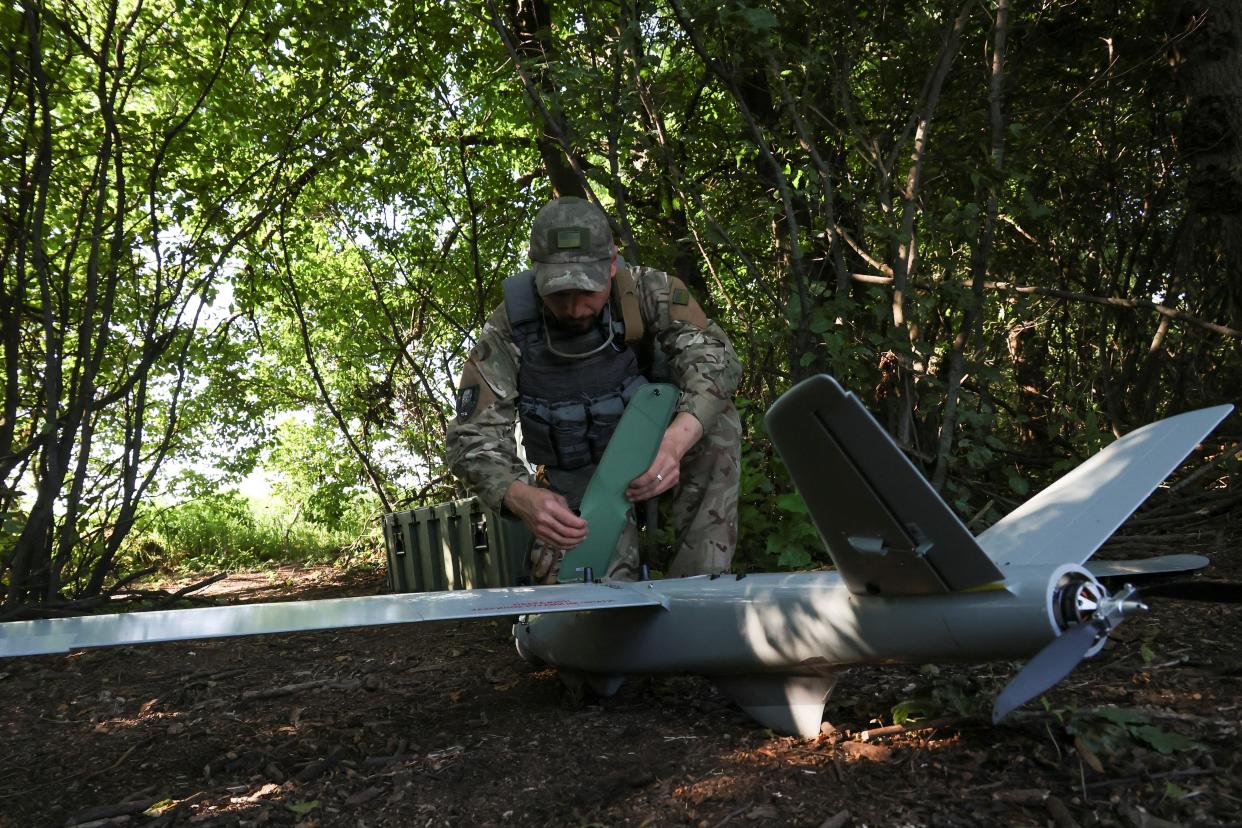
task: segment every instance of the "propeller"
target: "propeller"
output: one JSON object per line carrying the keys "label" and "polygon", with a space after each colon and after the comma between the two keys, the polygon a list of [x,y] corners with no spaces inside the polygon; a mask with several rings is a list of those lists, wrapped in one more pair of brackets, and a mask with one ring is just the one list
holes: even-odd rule
{"label": "propeller", "polygon": [[[1065,607],[1067,614],[1082,619],[1037,653],[1007,685],[995,701],[993,709],[993,724],[997,723],[1009,713],[1060,682],[1130,614],[1147,610],[1147,605],[1138,600],[1138,591],[1130,584],[1124,584],[1116,594],[1109,596],[1097,585],[1092,586],[1088,581],[1072,593],[1072,606]],[[1228,581],[1192,579],[1153,584],[1143,587],[1143,598],[1168,598],[1219,603],[1242,603],[1242,583]]]}
{"label": "propeller", "polygon": [[1076,604],[1080,611],[1095,610],[1086,619],[1071,627],[1037,653],[1017,675],[1009,682],[994,703],[992,718],[995,725],[1013,710],[1052,687],[1062,680],[1130,614],[1147,610],[1147,606],[1137,600],[1137,591],[1132,585],[1127,584],[1115,594],[1099,597],[1098,604],[1080,591]]}

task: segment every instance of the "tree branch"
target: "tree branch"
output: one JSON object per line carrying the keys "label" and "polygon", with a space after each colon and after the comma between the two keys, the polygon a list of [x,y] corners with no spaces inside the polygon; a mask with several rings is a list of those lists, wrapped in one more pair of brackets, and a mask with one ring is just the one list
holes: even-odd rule
{"label": "tree branch", "polygon": [[[1205,320],[1186,312],[1147,300],[1116,297],[1102,297],[1060,289],[1018,285],[1009,282],[987,281],[982,284],[985,289],[1025,295],[1037,295],[1121,308],[1150,310],[1172,319],[1196,326],[1220,335],[1235,338],[1242,338],[1242,330]],[[870,274],[850,273],[851,280],[862,283],[885,286],[891,286],[894,281],[892,277],[877,276]],[[912,282],[911,286],[931,293],[937,287],[923,282]],[[963,283],[964,287],[970,288],[969,283]]]}
{"label": "tree branch", "polygon": [[932,486],[939,492],[946,480],[957,420],[958,402],[961,391],[961,382],[966,370],[966,352],[976,333],[983,304],[984,286],[993,246],[995,221],[998,210],[998,196],[1004,157],[1004,127],[1002,109],[1005,51],[1009,14],[1008,0],[999,0],[995,18],[989,100],[991,139],[991,177],[986,184],[988,194],[979,237],[971,256],[971,289],[960,328],[952,343],[948,363],[947,386],[943,417],[937,442],[936,461],[931,480]]}
{"label": "tree branch", "polygon": [[344,418],[332,400],[318,366],[309,332],[309,328],[297,288],[287,245],[285,240],[284,213],[282,209],[279,237],[285,275],[292,307],[298,320],[300,336],[305,357],[322,400],[336,422],[341,434],[366,472],[374,490],[380,499],[385,512],[393,511],[382,476],[372,465],[368,456],[356,442]]}
{"label": "tree branch", "polygon": [[923,164],[926,154],[933,117],[938,104],[943,85],[959,48],[962,33],[976,0],[965,0],[946,38],[930,77],[930,81],[921,105],[914,137],[911,166],[908,171],[906,185],[902,195],[902,221],[898,239],[898,247],[893,265],[894,287],[892,302],[893,323],[899,328],[906,324],[903,301],[908,279],[913,270],[917,255],[917,241],[914,229]]}

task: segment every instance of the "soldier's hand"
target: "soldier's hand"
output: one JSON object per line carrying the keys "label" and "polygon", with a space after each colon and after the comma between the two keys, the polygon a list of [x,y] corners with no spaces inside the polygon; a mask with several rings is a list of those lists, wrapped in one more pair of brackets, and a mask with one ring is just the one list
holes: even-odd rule
{"label": "soldier's hand", "polygon": [[647,500],[676,486],[679,481],[681,460],[702,435],[703,429],[697,418],[687,412],[680,412],[666,430],[654,461],[645,472],[630,483],[625,492],[626,499],[634,503]]}
{"label": "soldier's hand", "polygon": [[529,485],[521,481],[514,481],[504,495],[504,504],[512,512],[517,515],[537,538],[559,549],[570,549],[584,541],[587,535],[587,522],[572,511],[564,497],[550,490]]}
{"label": "soldier's hand", "polygon": [[649,469],[630,483],[625,492],[626,499],[631,502],[639,502],[648,500],[676,486],[679,481],[681,459],[662,445]]}

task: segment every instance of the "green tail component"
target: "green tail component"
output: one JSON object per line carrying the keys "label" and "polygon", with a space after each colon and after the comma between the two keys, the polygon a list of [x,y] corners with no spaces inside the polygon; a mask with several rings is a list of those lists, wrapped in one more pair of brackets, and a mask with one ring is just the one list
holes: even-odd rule
{"label": "green tail component", "polygon": [[585,568],[589,566],[598,578],[604,575],[616,550],[617,541],[625,527],[627,512],[631,506],[624,493],[630,482],[646,471],[654,460],[664,433],[672,418],[678,395],[676,387],[669,384],[648,384],[641,387],[630,401],[584,493],[579,515],[588,522],[588,536],[581,544],[566,553],[558,572],[558,582],[565,583],[581,579]]}

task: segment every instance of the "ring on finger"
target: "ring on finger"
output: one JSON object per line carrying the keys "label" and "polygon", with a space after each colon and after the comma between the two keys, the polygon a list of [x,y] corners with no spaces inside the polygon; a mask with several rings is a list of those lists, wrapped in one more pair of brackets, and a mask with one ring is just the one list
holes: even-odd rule
{"label": "ring on finger", "polygon": [[658,482],[662,482],[663,478],[663,474],[657,473],[655,477],[656,481]]}

